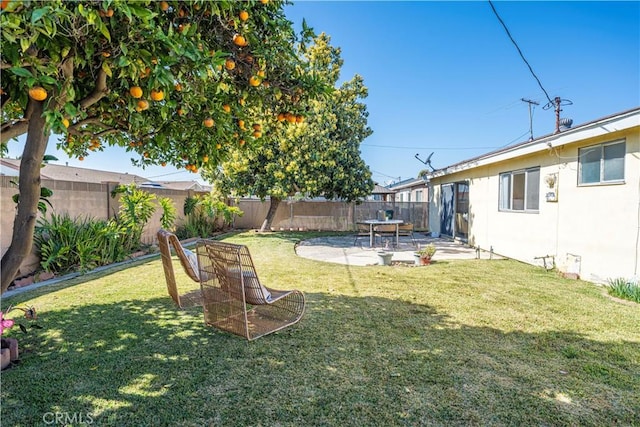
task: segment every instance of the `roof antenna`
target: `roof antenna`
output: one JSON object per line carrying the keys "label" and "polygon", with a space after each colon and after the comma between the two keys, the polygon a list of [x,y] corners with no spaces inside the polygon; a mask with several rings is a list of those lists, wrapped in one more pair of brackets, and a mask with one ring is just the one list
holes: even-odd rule
{"label": "roof antenna", "polygon": [[419,158],[419,153],[415,154],[415,158],[422,163],[431,168],[432,172],[436,170],[435,169],[431,164],[431,157],[433,156],[434,152],[433,152],[427,157],[428,158],[424,161]]}
{"label": "roof antenna", "polygon": [[559,98],[561,97],[555,97],[553,101],[548,102],[543,108],[545,111],[555,106],[556,121],[555,134],[560,133],[560,112],[563,110],[559,107],[566,105],[573,105],[572,101]]}
{"label": "roof antenna", "polygon": [[529,114],[530,128],[530,136],[529,141],[533,141],[534,137],[533,136],[533,130],[532,128],[533,122],[532,105],[539,105],[539,103],[535,101],[523,98],[521,98],[521,101],[528,103]]}

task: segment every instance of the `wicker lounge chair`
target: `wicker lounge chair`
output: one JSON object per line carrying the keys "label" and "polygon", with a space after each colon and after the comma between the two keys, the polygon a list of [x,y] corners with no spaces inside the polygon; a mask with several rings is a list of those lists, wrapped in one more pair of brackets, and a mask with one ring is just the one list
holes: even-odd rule
{"label": "wicker lounge chair", "polygon": [[285,291],[268,288],[260,283],[249,251],[246,246],[201,239],[197,248],[202,290],[205,324],[244,337],[248,340],[252,340],[287,327],[298,322],[303,315],[305,303],[303,294],[297,290]]}
{"label": "wicker lounge chair", "polygon": [[195,282],[199,283],[199,277],[196,258],[189,260],[189,252],[184,249],[175,235],[161,228],[157,234],[158,243],[163,265],[168,292],[174,301],[180,308],[184,308],[202,305],[201,287],[199,287],[180,296],[177,286],[176,278],[174,272],[170,246],[173,246],[175,252],[185,272],[189,278]]}

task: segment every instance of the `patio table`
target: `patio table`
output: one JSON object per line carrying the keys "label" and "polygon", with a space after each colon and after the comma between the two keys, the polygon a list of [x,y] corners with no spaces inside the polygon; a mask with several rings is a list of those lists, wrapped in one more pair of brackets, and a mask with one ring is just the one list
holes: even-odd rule
{"label": "patio table", "polygon": [[398,246],[399,242],[399,225],[405,222],[402,220],[382,220],[373,219],[369,220],[357,221],[358,224],[365,224],[369,225],[370,241],[370,247],[375,247],[374,236],[374,225],[395,225],[396,247]]}

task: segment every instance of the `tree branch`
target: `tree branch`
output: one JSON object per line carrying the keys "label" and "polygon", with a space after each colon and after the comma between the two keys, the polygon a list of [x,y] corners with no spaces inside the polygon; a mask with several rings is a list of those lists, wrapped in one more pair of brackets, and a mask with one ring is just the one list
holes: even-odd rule
{"label": "tree branch", "polygon": [[26,133],[28,129],[30,119],[33,113],[34,109],[34,103],[29,102],[23,118],[15,122],[11,123],[3,123],[1,129],[0,136],[0,140],[3,144],[14,138]]}
{"label": "tree branch", "polygon": [[108,92],[107,83],[107,76],[102,68],[100,68],[96,80],[96,85],[93,92],[85,98],[81,100],[79,104],[82,109],[85,109],[101,100],[102,98],[106,96]]}

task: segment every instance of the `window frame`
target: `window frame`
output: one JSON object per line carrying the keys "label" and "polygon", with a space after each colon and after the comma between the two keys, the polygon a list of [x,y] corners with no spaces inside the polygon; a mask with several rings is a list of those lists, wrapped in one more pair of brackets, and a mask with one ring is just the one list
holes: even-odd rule
{"label": "window frame", "polygon": [[[578,148],[578,162],[577,185],[579,187],[624,184],[625,182],[625,160],[627,151],[626,150],[626,138],[601,143]],[[614,145],[622,145],[623,149],[623,153],[621,158],[622,162],[622,177],[620,178],[605,180],[605,147],[613,146]],[[589,152],[586,150],[593,150],[596,149],[600,151],[599,167],[599,180],[591,182],[582,182],[583,170],[583,165],[582,158]]]}
{"label": "window frame", "polygon": [[[541,190],[540,179],[541,175],[540,166],[526,168],[499,173],[498,178],[498,211],[503,212],[526,213],[539,213],[540,209],[540,188]],[[524,175],[524,187],[522,197],[522,209],[514,209],[514,176],[519,176]],[[537,190],[537,207],[531,209],[528,205],[533,196],[528,193],[534,191],[530,179],[531,173],[537,173],[538,183],[534,186]],[[505,183],[507,186],[508,195],[507,206],[505,207],[505,201],[503,197]]]}

